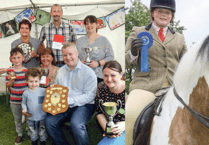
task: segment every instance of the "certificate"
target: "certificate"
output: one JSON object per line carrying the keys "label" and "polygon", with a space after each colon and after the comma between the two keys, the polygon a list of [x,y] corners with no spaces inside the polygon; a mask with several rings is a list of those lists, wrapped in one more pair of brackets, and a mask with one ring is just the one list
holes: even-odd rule
{"label": "certificate", "polygon": [[52,46],[53,49],[57,49],[61,50],[62,46],[63,48],[62,42],[64,42],[64,40],[65,36],[55,34],[54,37],[53,41]]}

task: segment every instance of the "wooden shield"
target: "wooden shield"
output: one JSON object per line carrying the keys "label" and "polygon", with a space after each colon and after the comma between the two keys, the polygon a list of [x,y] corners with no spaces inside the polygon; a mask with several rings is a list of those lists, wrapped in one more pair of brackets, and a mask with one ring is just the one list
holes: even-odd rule
{"label": "wooden shield", "polygon": [[16,46],[17,47],[18,47],[22,49],[25,57],[24,63],[27,63],[32,59],[31,52],[35,49],[33,48],[31,43],[22,43]]}
{"label": "wooden shield", "polygon": [[54,85],[54,87],[52,88],[50,87],[46,88],[45,92],[45,96],[44,101],[42,105],[42,107],[43,111],[44,111],[53,115],[54,117],[57,114],[65,112],[68,110],[68,99],[67,101],[68,93],[68,88],[60,85]]}

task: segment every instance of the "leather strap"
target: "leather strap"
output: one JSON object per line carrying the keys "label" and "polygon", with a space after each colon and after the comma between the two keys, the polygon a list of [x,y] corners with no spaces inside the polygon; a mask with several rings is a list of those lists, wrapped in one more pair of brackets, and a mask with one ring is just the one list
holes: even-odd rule
{"label": "leather strap", "polygon": [[60,65],[62,64],[65,64],[64,61],[58,61],[55,63]]}
{"label": "leather strap", "polygon": [[208,128],[209,128],[209,118],[197,112],[187,105],[183,100],[178,94],[175,89],[175,86],[174,89],[173,89],[175,97],[183,104],[186,108],[196,119],[202,123]]}

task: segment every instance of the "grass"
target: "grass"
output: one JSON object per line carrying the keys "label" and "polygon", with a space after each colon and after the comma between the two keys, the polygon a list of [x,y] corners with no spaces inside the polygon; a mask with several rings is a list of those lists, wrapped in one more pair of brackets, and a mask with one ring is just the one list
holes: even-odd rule
{"label": "grass", "polygon": [[[10,108],[10,104],[6,101],[6,97],[8,97],[8,95],[3,95],[5,94],[1,95],[0,96],[0,139],[0,145],[13,145],[15,144],[15,140],[17,136],[15,129],[14,119]],[[102,134],[100,130],[98,128],[96,120],[96,117],[95,114],[87,124],[87,127],[89,139],[89,145],[97,145],[98,143],[102,138]],[[68,123],[66,123],[63,128],[64,133],[66,138],[71,145],[76,145],[76,143],[74,139]],[[28,139],[26,129],[26,125],[24,122],[23,127],[23,140],[21,144],[22,145],[30,145],[31,143],[30,139],[29,141]],[[52,143],[52,139],[49,137],[46,144],[49,145],[53,144]]]}

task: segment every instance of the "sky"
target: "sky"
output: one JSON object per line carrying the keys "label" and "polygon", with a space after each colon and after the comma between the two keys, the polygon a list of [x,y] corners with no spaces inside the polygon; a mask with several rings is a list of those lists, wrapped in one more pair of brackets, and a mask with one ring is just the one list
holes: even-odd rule
{"label": "sky", "polygon": [[[183,32],[188,49],[193,44],[191,43],[196,42],[201,39],[208,35],[209,35],[209,1],[207,0],[176,0],[176,6],[175,21],[180,20],[180,22],[179,26],[183,26],[187,29]],[[141,2],[147,6],[149,9],[150,5],[150,1],[152,0],[141,0]],[[130,7],[131,3],[131,0],[126,0],[126,7]],[[132,0],[133,3],[134,0]]]}

